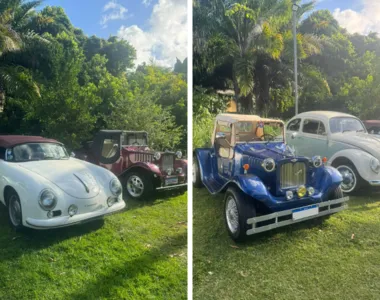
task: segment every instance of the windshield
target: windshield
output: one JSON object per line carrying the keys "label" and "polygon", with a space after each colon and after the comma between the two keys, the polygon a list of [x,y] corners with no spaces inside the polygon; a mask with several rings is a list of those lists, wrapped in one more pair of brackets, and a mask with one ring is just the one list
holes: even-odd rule
{"label": "windshield", "polygon": [[283,124],[279,122],[263,122],[261,121],[257,122],[253,122],[249,121],[249,122],[243,121],[245,122],[238,122],[236,125],[236,130],[237,142],[249,142],[256,141],[265,142],[276,141],[283,142]]}
{"label": "windshield", "polygon": [[147,133],[143,132],[134,132],[130,133],[125,133],[123,134],[122,143],[123,146],[147,146],[148,142],[147,137]]}
{"label": "windshield", "polygon": [[29,143],[25,144],[19,145],[7,150],[6,155],[6,160],[9,161],[20,162],[42,160],[55,160],[68,159],[69,157],[66,150],[63,146],[59,144],[49,143]]}
{"label": "windshield", "polygon": [[350,117],[338,117],[330,119],[330,129],[331,133],[345,132],[350,131],[362,132],[366,132],[366,131],[363,125],[358,119]]}

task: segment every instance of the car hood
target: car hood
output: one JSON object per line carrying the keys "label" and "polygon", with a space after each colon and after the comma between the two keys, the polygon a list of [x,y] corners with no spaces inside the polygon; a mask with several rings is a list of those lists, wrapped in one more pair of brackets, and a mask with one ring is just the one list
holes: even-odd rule
{"label": "car hood", "polygon": [[289,147],[285,143],[279,142],[271,142],[269,143],[251,143],[237,144],[237,149],[239,149],[242,153],[262,159],[268,158],[272,158],[276,161],[289,157],[294,157],[294,154],[290,152]]}
{"label": "car hood", "polygon": [[366,133],[360,132],[345,132],[343,133],[338,133],[332,134],[331,139],[334,141],[341,142],[363,150],[369,153],[379,159],[380,159],[380,137]]}
{"label": "car hood", "polygon": [[96,179],[93,175],[90,169],[86,167],[83,163],[77,160],[70,159],[68,160],[57,160],[35,161],[19,163],[19,166],[32,172],[48,180],[54,184],[69,195],[76,198],[83,199],[87,199],[92,198],[98,195],[100,191],[99,185]]}

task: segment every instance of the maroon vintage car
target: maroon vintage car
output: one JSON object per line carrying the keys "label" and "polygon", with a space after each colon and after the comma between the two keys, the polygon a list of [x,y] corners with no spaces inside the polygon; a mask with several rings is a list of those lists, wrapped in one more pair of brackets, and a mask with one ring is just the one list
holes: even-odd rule
{"label": "maroon vintage car", "polygon": [[187,160],[182,159],[182,154],[179,150],[175,153],[170,151],[160,152],[154,151],[148,147],[148,133],[140,131],[101,130],[95,137],[93,142],[87,142],[85,148],[76,153],[77,157],[86,160],[104,167],[111,171],[118,176],[123,186],[125,192],[128,196],[136,199],[145,198],[152,195],[157,190],[180,188],[186,189],[187,183]]}
{"label": "maroon vintage car", "polygon": [[365,123],[364,124],[369,134],[380,135],[380,120],[366,120],[361,122]]}

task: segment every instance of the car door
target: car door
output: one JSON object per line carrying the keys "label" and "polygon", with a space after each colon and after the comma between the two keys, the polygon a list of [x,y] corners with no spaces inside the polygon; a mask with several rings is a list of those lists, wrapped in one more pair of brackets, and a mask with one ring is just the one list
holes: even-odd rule
{"label": "car door", "polygon": [[214,144],[217,168],[220,181],[221,185],[222,184],[231,177],[232,168],[233,150],[231,146],[232,128],[232,124],[220,121],[218,121],[216,131],[216,136]]}
{"label": "car door", "polygon": [[99,165],[111,171],[117,175],[121,174],[122,170],[121,144],[121,136],[120,132],[108,132],[106,133],[102,133],[97,135],[94,141],[93,148],[96,149],[95,154]]}
{"label": "car door", "polygon": [[328,141],[326,129],[326,126],[323,121],[316,118],[304,118],[302,121],[302,127],[301,131],[299,135],[300,139],[300,142],[297,148],[297,154],[303,156],[311,157],[317,155],[326,156],[327,152],[328,145]]}
{"label": "car door", "polygon": [[301,146],[302,142],[302,134],[300,134],[300,133],[302,118],[295,118],[290,121],[289,122],[286,127],[285,138],[286,143],[291,146],[293,146],[297,153],[297,149]]}

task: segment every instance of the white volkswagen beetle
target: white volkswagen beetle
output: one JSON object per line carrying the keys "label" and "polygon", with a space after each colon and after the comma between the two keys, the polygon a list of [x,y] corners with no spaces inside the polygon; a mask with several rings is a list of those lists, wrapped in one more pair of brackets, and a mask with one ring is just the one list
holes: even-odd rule
{"label": "white volkswagen beetle", "polygon": [[55,140],[31,136],[0,136],[0,201],[7,207],[10,223],[16,230],[25,227],[40,229],[47,229],[68,226],[98,218],[121,210],[126,206],[122,198],[122,187],[116,176],[104,168],[70,157],[62,144]]}

